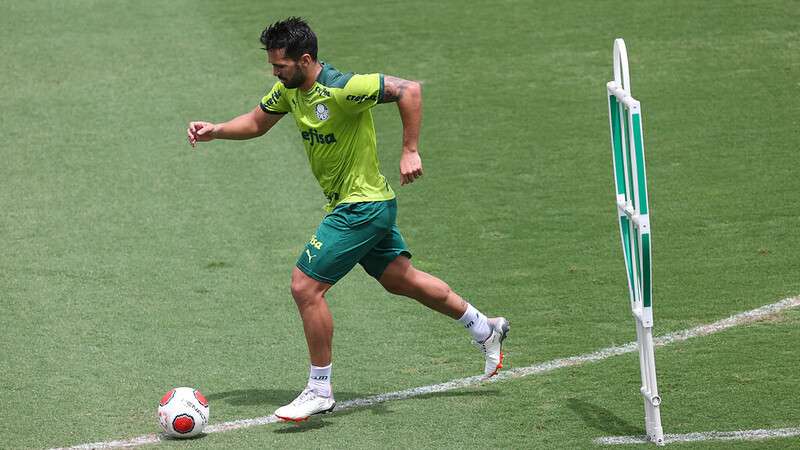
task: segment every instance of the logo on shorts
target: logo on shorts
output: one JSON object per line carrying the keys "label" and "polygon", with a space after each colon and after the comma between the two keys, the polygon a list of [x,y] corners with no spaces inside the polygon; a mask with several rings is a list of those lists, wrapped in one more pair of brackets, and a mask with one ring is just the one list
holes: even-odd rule
{"label": "logo on shorts", "polygon": [[329,118],[329,110],[325,104],[324,103],[320,103],[316,105],[315,109],[315,113],[319,120],[323,121]]}
{"label": "logo on shorts", "polygon": [[310,238],[309,244],[313,247],[319,250],[323,246],[323,242],[319,241],[316,236],[317,235],[312,235],[311,240]]}
{"label": "logo on shorts", "polygon": [[309,264],[311,264],[313,258],[317,256],[318,255],[312,255],[308,249],[305,250],[308,260]]}

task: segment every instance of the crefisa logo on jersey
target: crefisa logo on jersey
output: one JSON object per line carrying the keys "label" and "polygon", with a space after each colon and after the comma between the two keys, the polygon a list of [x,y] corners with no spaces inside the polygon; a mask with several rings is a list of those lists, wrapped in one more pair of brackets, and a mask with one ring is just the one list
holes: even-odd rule
{"label": "crefisa logo on jersey", "polygon": [[323,121],[329,118],[329,110],[327,106],[323,103],[320,103],[315,106],[315,113],[318,118],[318,119]]}
{"label": "crefisa logo on jersey", "polygon": [[361,103],[368,100],[371,101],[377,101],[377,96],[376,94],[370,95],[365,94],[361,95],[357,95],[359,96],[352,95],[348,95],[345,100],[351,101],[357,103]]}
{"label": "crefisa logo on jersey", "polygon": [[267,106],[271,106],[275,105],[281,96],[281,91],[275,91],[270,94],[268,99],[265,102],[261,101]]}
{"label": "crefisa logo on jersey", "polygon": [[304,141],[309,141],[312,147],[315,143],[320,144],[333,144],[337,142],[335,137],[333,133],[325,134],[318,133],[316,129],[311,128],[307,131],[301,131],[301,136]]}

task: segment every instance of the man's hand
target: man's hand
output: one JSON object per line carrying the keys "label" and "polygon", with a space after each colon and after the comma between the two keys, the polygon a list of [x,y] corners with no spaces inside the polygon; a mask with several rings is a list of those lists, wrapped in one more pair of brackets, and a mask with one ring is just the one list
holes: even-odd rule
{"label": "man's hand", "polygon": [[190,122],[187,131],[188,141],[194,148],[197,142],[205,142],[217,139],[227,139],[240,140],[249,139],[263,135],[271,129],[285,114],[268,114],[262,110],[260,106],[256,106],[253,110],[232,119],[228,121],[214,124],[209,122],[199,121]]}
{"label": "man's hand", "polygon": [[201,121],[194,121],[189,124],[187,131],[189,143],[195,148],[197,142],[205,142],[213,140],[212,132],[215,128],[215,124]]}
{"label": "man's hand", "polygon": [[423,175],[421,159],[418,152],[415,150],[405,150],[404,148],[401,158],[400,164],[401,186],[412,182]]}
{"label": "man's hand", "polygon": [[397,102],[403,126],[403,151],[400,162],[401,186],[412,182],[423,175],[421,159],[417,151],[422,113],[422,95],[420,83],[388,75],[384,75],[384,89],[382,103]]}

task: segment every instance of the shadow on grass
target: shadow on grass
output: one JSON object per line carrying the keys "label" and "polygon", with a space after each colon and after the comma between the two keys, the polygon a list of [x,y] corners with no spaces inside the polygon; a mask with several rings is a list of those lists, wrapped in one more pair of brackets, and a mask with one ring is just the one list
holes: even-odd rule
{"label": "shadow on grass", "polygon": [[209,435],[204,432],[195,436],[187,438],[182,438],[170,436],[165,433],[158,433],[158,437],[163,441],[168,442],[182,442],[195,441],[204,439]]}
{"label": "shadow on grass", "polygon": [[321,429],[331,424],[322,418],[317,416],[313,416],[304,422],[295,423],[289,422],[279,422],[279,427],[273,431],[278,434],[285,434],[309,432]]}
{"label": "shadow on grass", "polygon": [[496,389],[482,389],[478,390],[474,389],[469,389],[467,390],[446,391],[440,392],[434,392],[413,397],[413,399],[447,398],[449,397],[484,396],[497,396],[502,393]]}
{"label": "shadow on grass", "polygon": [[[221,400],[231,405],[238,406],[247,406],[270,405],[280,406],[289,403],[300,393],[300,389],[240,389],[211,394],[206,396],[209,402],[212,402]],[[341,401],[350,399],[363,397],[363,394],[350,392],[335,392],[337,400]]]}
{"label": "shadow on grass", "polygon": [[[278,434],[309,432],[321,429],[333,423],[330,419],[334,419],[351,414],[361,412],[367,412],[376,415],[385,415],[394,413],[386,406],[394,400],[378,403],[367,406],[353,407],[342,410],[336,410],[332,413],[323,415],[313,416],[306,421],[297,423],[285,422],[287,423],[281,423],[282,427],[273,431]],[[464,391],[454,391],[436,392],[417,396],[409,399],[426,399],[450,397],[478,396],[485,395],[497,396],[501,392],[497,390],[468,390]],[[344,395],[336,394],[336,399],[340,402],[346,400]],[[365,396],[354,396],[348,398],[361,398]]]}
{"label": "shadow on grass", "polygon": [[643,430],[627,422],[609,410],[600,406],[575,398],[570,398],[567,403],[569,408],[575,412],[587,425],[610,435],[639,435],[643,434]]}

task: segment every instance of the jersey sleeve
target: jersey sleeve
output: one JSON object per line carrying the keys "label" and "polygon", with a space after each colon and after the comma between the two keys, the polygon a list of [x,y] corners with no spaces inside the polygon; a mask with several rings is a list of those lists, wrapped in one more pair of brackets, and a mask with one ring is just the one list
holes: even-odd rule
{"label": "jersey sleeve", "polygon": [[354,74],[342,89],[336,93],[337,97],[337,102],[343,110],[354,114],[362,112],[380,103],[383,97],[384,89],[384,74],[374,73],[372,74]]}
{"label": "jersey sleeve", "polygon": [[285,114],[290,111],[290,107],[286,97],[286,90],[282,82],[278,81],[273,86],[270,91],[266,93],[261,100],[260,107],[265,113],[272,114]]}

